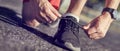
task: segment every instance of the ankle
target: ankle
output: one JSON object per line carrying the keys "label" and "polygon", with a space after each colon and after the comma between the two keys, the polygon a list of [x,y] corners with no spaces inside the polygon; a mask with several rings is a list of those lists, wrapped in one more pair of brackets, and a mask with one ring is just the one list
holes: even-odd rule
{"label": "ankle", "polygon": [[77,16],[71,13],[67,13],[62,16],[64,17],[68,16],[72,16],[72,17],[76,18],[77,22],[79,22],[80,18]]}

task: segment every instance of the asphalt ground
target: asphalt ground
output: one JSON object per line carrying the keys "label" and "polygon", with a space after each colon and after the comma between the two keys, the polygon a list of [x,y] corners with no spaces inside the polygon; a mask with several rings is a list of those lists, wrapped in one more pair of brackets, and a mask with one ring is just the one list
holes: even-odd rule
{"label": "asphalt ground", "polygon": [[[0,0],[0,7],[1,5],[0,10],[0,51],[69,51],[65,49],[64,48],[57,45],[53,42],[55,33],[57,32],[57,26],[56,28],[52,28],[42,24],[37,28],[32,28],[27,26],[23,24],[22,24],[21,20],[22,16],[21,18],[22,1],[21,0],[17,1],[19,0]],[[115,32],[110,28],[105,38],[98,40],[92,40],[88,38],[87,34],[85,34],[85,32],[81,29],[80,28],[80,33],[78,34],[82,35],[78,38],[80,38],[80,46],[81,44],[82,51],[120,51],[120,33]],[[83,25],[86,23],[82,21],[81,22],[80,20],[80,24]],[[113,22],[112,26],[114,24]]]}

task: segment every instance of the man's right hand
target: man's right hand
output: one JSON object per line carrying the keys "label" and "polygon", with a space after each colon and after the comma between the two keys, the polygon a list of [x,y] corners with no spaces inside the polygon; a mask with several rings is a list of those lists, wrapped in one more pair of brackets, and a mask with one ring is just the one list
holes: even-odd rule
{"label": "man's right hand", "polygon": [[94,19],[89,23],[83,27],[84,29],[88,34],[91,39],[100,39],[104,37],[105,37],[106,34],[110,26],[113,21],[113,19],[112,19],[110,14],[108,13],[110,12],[106,12],[101,15]]}

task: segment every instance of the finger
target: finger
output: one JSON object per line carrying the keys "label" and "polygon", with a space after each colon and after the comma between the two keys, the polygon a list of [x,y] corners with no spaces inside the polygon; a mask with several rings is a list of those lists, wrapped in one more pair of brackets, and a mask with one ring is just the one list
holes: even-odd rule
{"label": "finger", "polygon": [[101,38],[105,37],[106,34],[102,33],[100,33],[99,37]]}
{"label": "finger", "polygon": [[61,14],[53,7],[51,7],[51,10],[56,16],[61,17]]}
{"label": "finger", "polygon": [[87,28],[88,30],[91,24],[90,23],[88,24],[84,26],[83,25],[83,29],[87,30]]}
{"label": "finger", "polygon": [[102,37],[98,36],[98,33],[94,33],[90,35],[90,38],[93,39],[100,39]]}
{"label": "finger", "polygon": [[94,33],[90,35],[90,38],[93,39],[100,39],[104,37],[104,34],[97,32],[98,33]]}
{"label": "finger", "polygon": [[45,12],[47,17],[53,21],[54,21],[58,18],[57,17],[50,9],[46,9]]}
{"label": "finger", "polygon": [[101,39],[101,37],[96,37],[92,39],[98,40],[96,39]]}
{"label": "finger", "polygon": [[40,13],[37,17],[36,19],[41,22],[50,22],[50,19],[48,18],[47,17],[43,12],[40,12]]}
{"label": "finger", "polygon": [[95,39],[95,40],[103,38],[104,37],[99,36],[92,38]]}
{"label": "finger", "polygon": [[99,33],[93,33],[88,36],[92,39],[93,39],[99,36],[97,34]]}
{"label": "finger", "polygon": [[88,29],[88,34],[92,34],[97,32],[96,28],[95,27],[91,27],[93,28]]}
{"label": "finger", "polygon": [[47,16],[47,15],[41,12],[41,16],[47,21],[49,22],[50,20]]}

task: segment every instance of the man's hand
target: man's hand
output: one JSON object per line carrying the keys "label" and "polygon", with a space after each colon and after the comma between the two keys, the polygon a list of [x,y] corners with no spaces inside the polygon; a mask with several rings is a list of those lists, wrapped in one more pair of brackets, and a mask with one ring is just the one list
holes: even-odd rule
{"label": "man's hand", "polygon": [[23,8],[22,13],[23,19],[25,23],[26,24],[32,27],[35,27],[39,25],[39,22],[50,23],[53,21],[54,21],[59,17],[61,17],[61,14],[50,4],[48,0],[29,0],[28,2],[24,2],[23,4]]}
{"label": "man's hand", "polygon": [[[57,10],[52,6],[48,0],[38,0],[34,1],[34,3],[37,9],[36,12],[37,12],[36,15],[37,13],[36,18],[39,22],[40,19],[40,21],[44,19],[46,21],[50,23],[53,21],[54,21],[59,17],[61,17],[61,13],[60,15]],[[41,18],[42,18],[42,19],[41,20]]]}
{"label": "man's hand", "polygon": [[88,24],[83,27],[84,29],[88,34],[91,39],[99,39],[105,37],[106,34],[109,28],[111,23],[112,23],[113,19],[112,20],[111,16],[108,12],[104,12],[104,13],[93,20]]}

